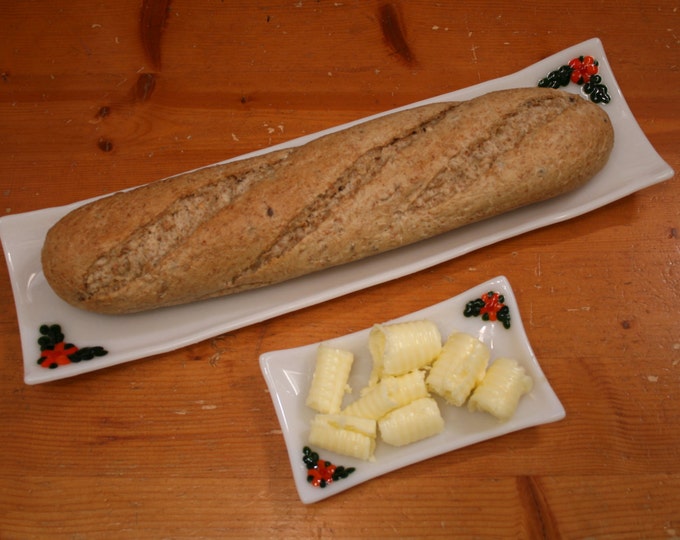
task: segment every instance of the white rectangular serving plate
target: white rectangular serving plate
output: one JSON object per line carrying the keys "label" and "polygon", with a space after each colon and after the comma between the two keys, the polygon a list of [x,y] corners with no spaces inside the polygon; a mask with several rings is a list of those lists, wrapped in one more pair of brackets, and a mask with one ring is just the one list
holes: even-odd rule
{"label": "white rectangular serving plate", "polygon": [[[495,90],[534,86],[551,71],[580,55],[590,55],[598,59],[601,76],[611,95],[611,102],[603,106],[610,116],[615,132],[615,144],[609,161],[603,170],[582,188],[565,195],[533,205],[390,252],[272,286],[212,300],[131,315],[113,316],[93,314],[71,307],[56,296],[45,281],[40,262],[40,252],[47,230],[64,215],[87,201],[0,218],[0,233],[12,285],[21,337],[25,383],[36,384],[73,376],[180,348],[221,334],[422,270],[507,238],[586,213],[641,189],[671,178],[674,172],[655,151],[636,122],[617,84],[599,38],[594,38],[555,54],[516,73],[303,137],[234,159],[243,159],[278,149],[300,145],[321,136],[388,113],[432,102],[469,99]],[[38,345],[39,327],[44,324],[60,324],[67,340],[79,347],[103,346],[109,353],[105,356],[48,370],[36,364],[41,352]],[[564,89],[578,94],[580,87],[571,85]]]}
{"label": "white rectangular serving plate", "polygon": [[[440,434],[403,447],[392,447],[378,440],[375,455],[375,461],[363,461],[313,447],[321,458],[346,467],[354,467],[356,471],[346,478],[328,484],[325,488],[315,487],[307,482],[307,469],[303,461],[303,448],[308,445],[309,424],[316,413],[305,404],[315,367],[317,343],[293,349],[269,352],[260,356],[260,363],[282,431],[289,457],[296,487],[303,503],[313,503],[341,492],[373,478],[420,461],[492,438],[530,427],[557,421],[565,417],[565,411],[541,369],[525,333],[514,294],[506,278],[499,276],[444,302],[386,323],[426,319],[436,323],[444,340],[454,330],[470,334],[480,339],[491,349],[491,363],[500,356],[515,358],[534,381],[532,391],[521,399],[515,415],[506,422],[500,422],[488,414],[481,412],[469,412],[466,408],[447,405],[441,398],[436,398],[445,423],[445,430]],[[343,407],[359,397],[361,389],[367,385],[373,363],[368,347],[369,329],[324,342],[331,346],[351,351],[355,356],[349,381],[352,393],[345,396]],[[463,313],[467,303],[490,291],[504,295],[504,303],[510,308],[511,324],[508,330],[499,322],[485,321],[478,317],[465,317]]]}

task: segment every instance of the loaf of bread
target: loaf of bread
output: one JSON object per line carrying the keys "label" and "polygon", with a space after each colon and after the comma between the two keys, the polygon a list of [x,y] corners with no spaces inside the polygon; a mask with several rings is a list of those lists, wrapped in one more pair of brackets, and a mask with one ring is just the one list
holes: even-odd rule
{"label": "loaf of bread", "polygon": [[301,146],[198,170],[103,198],[71,211],[49,230],[41,253],[45,277],[54,291],[69,304],[94,312],[122,314],[187,303],[264,286],[397,248],[532,203],[550,198],[581,186],[605,165],[613,145],[613,128],[602,108],[580,97],[552,89],[530,88],[494,92],[469,101],[431,104],[387,115],[325,136]]}

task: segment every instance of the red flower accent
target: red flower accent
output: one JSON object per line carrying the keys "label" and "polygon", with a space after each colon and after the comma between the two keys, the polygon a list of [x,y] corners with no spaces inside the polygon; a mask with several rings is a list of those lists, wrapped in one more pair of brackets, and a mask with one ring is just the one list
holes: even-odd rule
{"label": "red flower accent", "polygon": [[86,361],[109,354],[102,346],[86,347],[80,348],[72,344],[65,342],[65,338],[60,325],[56,324],[49,325],[44,323],[39,329],[41,337],[37,340],[41,351],[41,357],[36,362],[44,368],[55,369],[59,366]]}
{"label": "red flower accent", "polygon": [[593,75],[597,74],[599,69],[598,66],[598,62],[591,56],[581,56],[571,60],[568,65],[572,68],[571,79],[572,82],[579,85],[588,83]]}
{"label": "red flower accent", "polygon": [[66,345],[64,342],[60,342],[55,345],[53,349],[46,349],[41,352],[41,357],[38,362],[42,367],[49,368],[54,368],[61,365],[69,364],[72,362],[69,356],[75,354],[79,349],[75,346],[70,344]]}
{"label": "red flower accent", "polygon": [[322,487],[332,482],[334,478],[334,474],[337,468],[337,466],[319,459],[315,468],[308,470],[308,481],[315,487]]}
{"label": "red flower accent", "polygon": [[331,483],[347,477],[355,471],[354,467],[337,466],[330,462],[321,459],[317,453],[313,451],[306,445],[303,449],[303,460],[307,469],[307,481],[314,487],[324,488]]}
{"label": "red flower accent", "polygon": [[495,321],[497,320],[497,315],[500,310],[504,305],[500,295],[497,293],[484,293],[481,298],[484,302],[484,306],[480,310],[480,315],[485,316],[483,315],[488,314],[488,320]]}
{"label": "red flower accent", "polygon": [[504,296],[494,291],[490,291],[484,294],[480,297],[467,303],[463,313],[465,317],[473,317],[481,316],[484,321],[500,321],[507,330],[511,325],[511,318],[509,308],[505,303]]}

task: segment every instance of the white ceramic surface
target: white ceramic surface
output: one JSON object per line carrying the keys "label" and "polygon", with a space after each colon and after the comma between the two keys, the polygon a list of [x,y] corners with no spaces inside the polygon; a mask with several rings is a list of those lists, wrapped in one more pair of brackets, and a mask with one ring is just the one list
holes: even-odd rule
{"label": "white ceramic surface", "polygon": [[[402,109],[430,102],[468,99],[498,89],[533,86],[551,71],[580,55],[592,55],[599,61],[601,74],[612,98],[610,103],[603,106],[610,116],[615,130],[616,141],[610,160],[604,169],[584,187],[566,195],[493,218],[407,247],[277,285],[209,301],[126,316],[95,315],[70,307],[56,296],[45,281],[40,264],[40,250],[46,233],[50,226],[69,211],[85,202],[0,218],[0,232],[13,290],[22,343],[24,379],[29,385],[72,376],[175,349],[239,328],[421,270],[507,238],[588,212],[639,190],[670,178],[674,172],[654,150],[639,127],[618,86],[599,39],[594,38],[557,53],[514,74],[409,105]],[[44,323],[61,325],[67,340],[81,347],[99,345],[110,351],[107,356],[50,370],[39,366],[38,328]],[[365,119],[290,141],[284,144],[236,158],[241,159],[273,150],[305,143],[314,138],[369,119]],[[578,93],[581,87],[570,85],[566,90]]]}
{"label": "white ceramic surface", "polygon": [[[308,444],[309,423],[316,412],[304,405],[315,366],[317,343],[298,348],[265,353],[260,358],[260,363],[281,427],[298,493],[303,503],[312,503],[331,496],[371,479],[399,468],[466,446],[522,429],[560,420],[565,417],[565,411],[539,366],[524,330],[514,294],[507,280],[501,276],[484,283],[444,302],[389,322],[426,319],[436,323],[444,339],[455,329],[476,336],[492,349],[491,363],[499,356],[515,358],[533,378],[534,386],[531,392],[523,397],[513,418],[504,423],[483,412],[470,413],[465,407],[460,408],[447,405],[441,398],[436,398],[445,421],[445,429],[443,433],[407,446],[397,448],[378,441],[373,462],[359,460],[312,447],[322,458],[346,467],[355,467],[356,471],[346,478],[330,484],[324,488],[313,487],[306,481],[307,469],[302,460],[302,448]],[[366,385],[371,371],[372,361],[368,347],[369,328],[365,330],[325,342],[334,346],[352,351],[355,357],[349,382],[353,392],[344,397],[343,407],[352,402]],[[489,291],[500,292],[510,309],[511,325],[508,330],[499,322],[484,321],[479,317],[466,318],[463,314],[466,303]]]}

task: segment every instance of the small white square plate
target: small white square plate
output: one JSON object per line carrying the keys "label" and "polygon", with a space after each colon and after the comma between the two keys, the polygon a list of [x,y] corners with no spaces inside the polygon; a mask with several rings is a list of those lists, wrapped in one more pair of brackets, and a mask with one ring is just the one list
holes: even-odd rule
{"label": "small white square plate", "polygon": [[[460,448],[522,429],[560,420],[565,417],[565,410],[542,372],[525,333],[513,291],[505,277],[500,276],[441,303],[389,322],[426,319],[436,322],[444,340],[454,330],[468,333],[481,339],[492,350],[491,363],[499,356],[514,357],[534,380],[533,390],[523,397],[513,418],[503,423],[483,412],[470,413],[465,407],[454,407],[437,398],[445,423],[444,433],[404,447],[392,447],[378,440],[374,462],[364,461],[313,448],[321,458],[346,467],[355,467],[356,471],[346,478],[330,483],[324,488],[314,487],[307,482],[307,469],[303,461],[303,449],[307,444],[310,422],[315,413],[305,403],[315,366],[317,343],[293,349],[268,352],[260,356],[260,365],[278,417],[287,449],[297,490],[303,503],[313,503],[339,493],[373,478],[420,461]],[[343,407],[356,399],[368,380],[372,366],[372,359],[368,350],[368,336],[370,329],[365,330],[325,342],[334,346],[352,351],[355,356],[349,382],[353,392],[345,396]],[[465,304],[492,290],[503,295],[510,312],[511,324],[508,330],[499,322],[485,321],[478,317],[464,317]]]}

